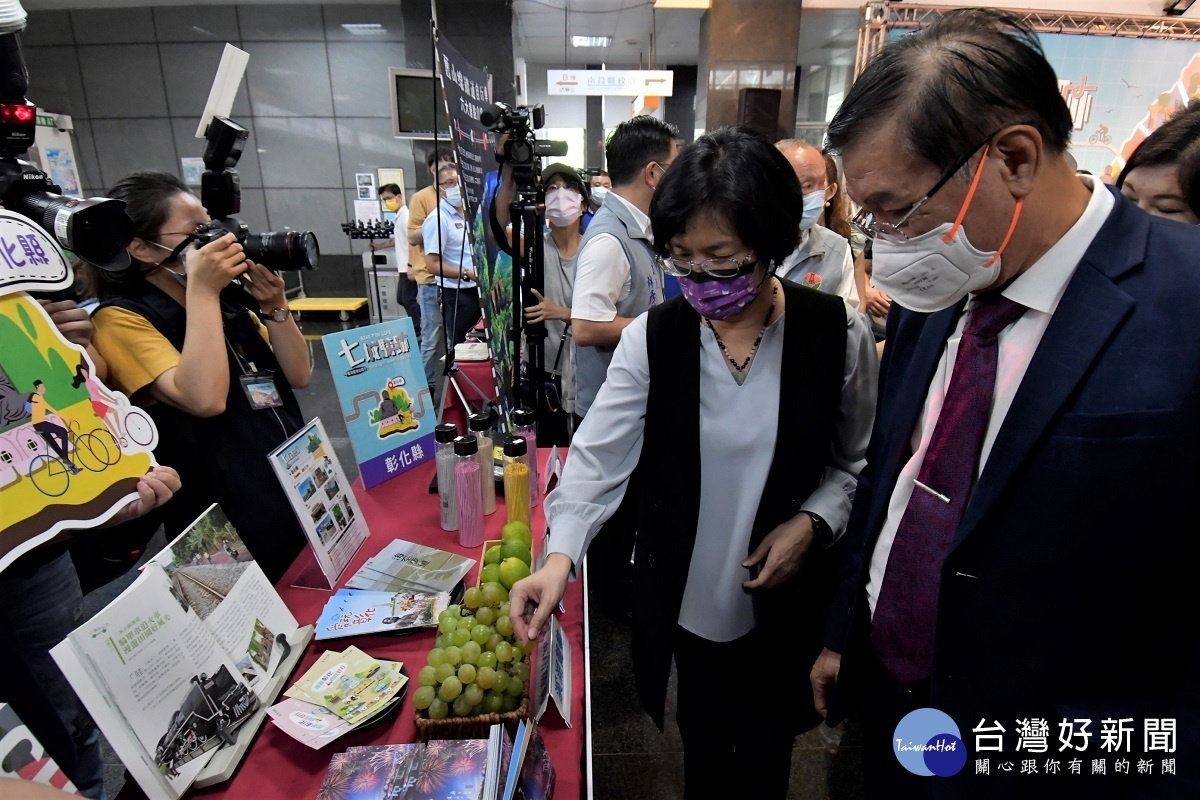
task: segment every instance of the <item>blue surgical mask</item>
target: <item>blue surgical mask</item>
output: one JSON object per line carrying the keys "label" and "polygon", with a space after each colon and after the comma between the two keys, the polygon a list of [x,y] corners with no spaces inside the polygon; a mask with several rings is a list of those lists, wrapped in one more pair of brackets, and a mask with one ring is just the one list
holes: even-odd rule
{"label": "blue surgical mask", "polygon": [[608,188],[601,186],[591,187],[591,198],[594,204],[598,207],[603,204],[610,191]]}
{"label": "blue surgical mask", "polygon": [[456,208],[461,207],[462,203],[461,189],[457,186],[446,190],[446,194],[445,199],[450,205]]}
{"label": "blue surgical mask", "polygon": [[824,207],[826,190],[824,188],[808,193],[803,196],[803,212],[800,224],[800,229],[810,229],[816,224]]}

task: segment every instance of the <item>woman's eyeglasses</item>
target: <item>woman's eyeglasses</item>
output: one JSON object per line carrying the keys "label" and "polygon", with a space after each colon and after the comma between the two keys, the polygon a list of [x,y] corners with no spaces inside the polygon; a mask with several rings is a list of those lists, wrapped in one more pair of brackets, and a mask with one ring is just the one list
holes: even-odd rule
{"label": "woman's eyeglasses", "polygon": [[755,256],[749,254],[743,258],[730,257],[709,259],[697,262],[670,256],[658,256],[658,264],[664,273],[677,277],[692,277],[695,272],[701,272],[710,277],[720,279],[732,278],[741,273],[745,267],[754,265],[757,261]]}

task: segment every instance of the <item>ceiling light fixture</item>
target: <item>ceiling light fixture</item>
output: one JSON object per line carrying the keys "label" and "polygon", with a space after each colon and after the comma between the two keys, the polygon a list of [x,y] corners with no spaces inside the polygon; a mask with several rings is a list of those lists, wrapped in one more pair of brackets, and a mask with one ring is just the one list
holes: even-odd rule
{"label": "ceiling light fixture", "polygon": [[571,38],[572,46],[578,48],[586,48],[590,47],[605,48],[609,47],[612,43],[612,37],[608,36],[593,36],[573,35]]}
{"label": "ceiling light fixture", "polygon": [[386,34],[387,30],[381,23],[344,23],[340,26],[348,32],[355,35],[373,35]]}

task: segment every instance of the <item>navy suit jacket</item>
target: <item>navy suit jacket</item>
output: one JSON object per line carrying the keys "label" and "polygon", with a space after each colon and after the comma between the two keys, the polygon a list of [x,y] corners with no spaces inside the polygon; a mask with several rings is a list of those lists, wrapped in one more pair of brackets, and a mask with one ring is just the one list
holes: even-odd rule
{"label": "navy suit jacket", "polygon": [[[1093,737],[1084,761],[1114,754],[1099,751],[1099,734],[1103,718],[1135,718],[1134,746],[1141,748],[1144,718],[1178,718],[1178,752],[1171,755],[1197,769],[1198,692],[1196,598],[1200,497],[1200,229],[1149,216],[1118,195],[1115,208],[1075,270],[1004,421],[944,566],[938,607],[930,704],[956,719],[970,754],[965,774],[974,770],[974,725],[999,721],[1009,734],[1005,747],[1012,760],[1015,720],[1034,716],[1051,722],[1050,755],[1058,752],[1057,725],[1060,719],[1090,718]],[[911,439],[938,361],[963,305],[930,315],[892,307],[882,367],[875,428],[845,539],[847,551],[826,635],[826,646],[844,655],[829,722],[840,720],[869,689],[863,680],[869,625],[865,589],[869,564],[899,472],[912,454]],[[946,795],[979,797],[978,789]]]}

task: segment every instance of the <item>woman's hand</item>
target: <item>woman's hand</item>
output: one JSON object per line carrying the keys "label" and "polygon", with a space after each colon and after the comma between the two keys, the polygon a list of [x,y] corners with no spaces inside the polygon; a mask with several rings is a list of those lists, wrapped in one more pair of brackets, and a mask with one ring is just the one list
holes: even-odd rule
{"label": "woman's hand", "polygon": [[287,308],[284,279],[277,273],[261,265],[246,259],[247,268],[241,279],[243,285],[259,304],[261,309],[271,311],[277,308]]}
{"label": "woman's hand", "polygon": [[561,553],[551,553],[543,567],[526,578],[514,584],[510,593],[510,619],[514,632],[522,643],[536,640],[552,612],[561,600],[573,566],[570,558]]}
{"label": "woman's hand", "polygon": [[806,513],[801,512],[769,533],[751,555],[743,563],[744,568],[759,565],[758,577],[743,583],[743,587],[748,590],[774,587],[790,579],[800,568],[813,541],[814,535],[812,518]]}
{"label": "woman's hand", "polygon": [[532,293],[536,296],[539,302],[535,305],[526,308],[527,322],[536,323],[552,320],[570,321],[570,309],[546,298],[535,289],[531,289]]}
{"label": "woman's hand", "polygon": [[246,272],[246,258],[241,245],[237,241],[233,234],[227,234],[203,246],[186,251],[185,262],[188,289],[196,288],[217,295],[232,281]]}
{"label": "woman's hand", "polygon": [[139,480],[136,487],[139,497],[128,504],[109,521],[107,525],[117,525],[139,517],[164,504],[182,487],[178,473],[172,468],[160,465],[154,467]]}
{"label": "woman's hand", "polygon": [[90,343],[94,330],[94,326],[87,311],[71,300],[52,302],[48,300],[39,300],[41,304],[53,323],[62,335],[69,341],[82,347],[86,347]]}
{"label": "woman's hand", "polygon": [[863,311],[873,316],[880,317],[886,317],[890,308],[891,300],[889,296],[885,293],[876,289],[868,284],[864,288],[864,295],[861,306]]}

